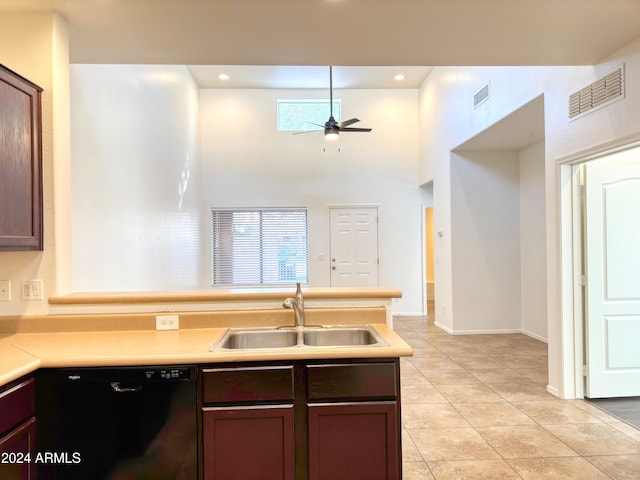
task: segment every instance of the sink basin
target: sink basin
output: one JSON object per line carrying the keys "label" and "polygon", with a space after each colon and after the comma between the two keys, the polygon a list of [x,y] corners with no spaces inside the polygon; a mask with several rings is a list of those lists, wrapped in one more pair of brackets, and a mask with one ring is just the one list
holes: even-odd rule
{"label": "sink basin", "polygon": [[257,329],[255,330],[229,330],[221,340],[220,347],[227,349],[246,349],[269,348],[278,348],[291,347],[297,345],[298,341],[298,333],[295,331]]}
{"label": "sink basin", "polygon": [[209,351],[240,350],[269,349],[309,348],[326,347],[361,347],[384,346],[388,345],[370,325],[362,325],[358,326],[329,326],[265,328],[229,329]]}
{"label": "sink basin", "polygon": [[312,346],[369,346],[377,344],[381,341],[380,337],[375,334],[370,328],[364,327],[351,327],[347,328],[333,327],[334,328],[314,329],[303,332],[303,341],[305,345]]}

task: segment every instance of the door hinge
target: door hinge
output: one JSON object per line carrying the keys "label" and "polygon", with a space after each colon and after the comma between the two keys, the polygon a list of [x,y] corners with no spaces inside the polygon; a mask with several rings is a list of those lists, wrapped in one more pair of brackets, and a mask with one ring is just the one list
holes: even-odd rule
{"label": "door hinge", "polygon": [[584,185],[579,185],[578,188],[578,194],[582,196],[584,196],[586,193],[586,186]]}
{"label": "door hinge", "polygon": [[580,277],[580,285],[582,286],[586,286],[587,284],[587,278],[585,274],[581,274]]}
{"label": "door hinge", "polygon": [[586,377],[587,375],[588,377],[588,367],[587,365],[583,365],[582,368],[582,376]]}

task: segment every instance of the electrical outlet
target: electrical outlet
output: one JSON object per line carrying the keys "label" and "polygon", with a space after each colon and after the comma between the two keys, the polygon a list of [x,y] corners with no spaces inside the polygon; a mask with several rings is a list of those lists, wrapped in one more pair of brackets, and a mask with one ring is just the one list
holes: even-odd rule
{"label": "electrical outlet", "polygon": [[10,301],[11,299],[11,284],[10,280],[3,280],[1,281],[0,282],[0,301]]}
{"label": "electrical outlet", "polygon": [[179,329],[179,315],[161,315],[156,317],[156,330],[175,330]]}
{"label": "electrical outlet", "polygon": [[43,300],[43,285],[42,280],[28,280],[22,282],[22,300],[27,301],[32,301]]}

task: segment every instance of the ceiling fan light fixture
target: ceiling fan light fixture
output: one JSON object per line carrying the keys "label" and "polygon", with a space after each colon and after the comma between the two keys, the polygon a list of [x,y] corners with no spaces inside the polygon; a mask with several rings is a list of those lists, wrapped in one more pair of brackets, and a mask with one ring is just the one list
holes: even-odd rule
{"label": "ceiling fan light fixture", "polygon": [[337,140],[339,136],[339,128],[336,126],[330,126],[324,128],[325,139],[332,141]]}

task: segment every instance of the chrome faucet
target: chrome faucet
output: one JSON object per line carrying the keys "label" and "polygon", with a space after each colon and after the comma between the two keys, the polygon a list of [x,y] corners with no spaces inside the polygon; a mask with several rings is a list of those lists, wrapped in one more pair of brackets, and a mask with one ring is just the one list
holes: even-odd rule
{"label": "chrome faucet", "polygon": [[293,308],[295,316],[295,327],[301,327],[305,325],[304,314],[304,301],[300,283],[296,283],[296,288],[295,297],[289,297],[285,299],[282,305],[285,308]]}

